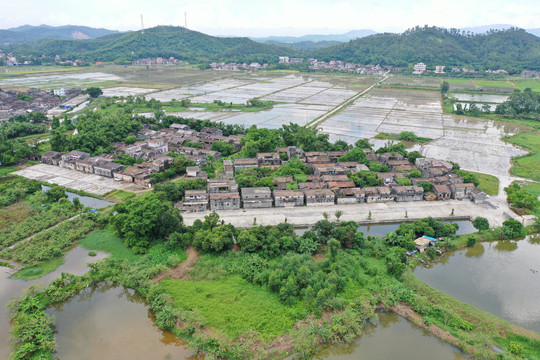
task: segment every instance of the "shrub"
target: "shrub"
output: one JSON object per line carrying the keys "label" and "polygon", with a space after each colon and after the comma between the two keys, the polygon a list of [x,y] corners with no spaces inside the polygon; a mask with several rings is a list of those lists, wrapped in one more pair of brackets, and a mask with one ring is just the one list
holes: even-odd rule
{"label": "shrub", "polygon": [[466,244],[467,247],[474,247],[476,245],[477,241],[477,239],[476,238],[471,236],[471,237],[468,238]]}

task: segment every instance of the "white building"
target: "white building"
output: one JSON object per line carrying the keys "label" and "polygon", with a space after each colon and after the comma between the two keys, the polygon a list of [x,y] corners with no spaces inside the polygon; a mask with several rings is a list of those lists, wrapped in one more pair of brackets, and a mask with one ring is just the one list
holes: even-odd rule
{"label": "white building", "polygon": [[289,63],[289,57],[284,56],[280,56],[279,59],[279,63],[285,64]]}
{"label": "white building", "polygon": [[444,70],[445,66],[436,66],[436,68],[435,73],[442,74],[444,73]]}
{"label": "white building", "polygon": [[60,96],[65,96],[66,94],[66,89],[64,88],[57,88],[53,89],[53,95]]}
{"label": "white building", "polygon": [[425,69],[427,68],[425,64],[421,62],[422,63],[418,63],[413,66],[413,74],[420,74],[427,70]]}

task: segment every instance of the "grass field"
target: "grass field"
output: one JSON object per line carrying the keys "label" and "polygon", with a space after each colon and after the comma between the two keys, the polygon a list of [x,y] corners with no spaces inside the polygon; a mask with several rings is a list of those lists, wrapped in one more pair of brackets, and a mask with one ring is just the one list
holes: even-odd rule
{"label": "grass field", "polygon": [[107,195],[105,199],[108,200],[115,200],[124,201],[132,198],[136,196],[136,194],[134,193],[122,190],[117,190],[107,194]]}
{"label": "grass field", "polygon": [[474,172],[468,171],[464,172],[472,174],[480,181],[478,188],[483,191],[490,195],[494,196],[498,194],[499,186],[499,179],[496,177],[491,175]]}
{"label": "grass field", "polygon": [[0,177],[10,174],[10,173],[15,171],[18,170],[18,167],[14,166],[0,166]]}
{"label": "grass field", "polygon": [[524,184],[523,189],[524,189],[530,193],[540,197],[540,184],[536,183],[531,184],[525,185]]}
{"label": "grass field", "polygon": [[21,222],[29,216],[29,212],[33,209],[33,207],[22,202],[17,202],[15,203],[0,209],[0,229],[7,227],[12,224]]}
{"label": "grass field", "polygon": [[131,262],[140,259],[143,255],[136,255],[125,245],[123,240],[114,234],[106,230],[98,230],[89,234],[80,240],[80,244],[88,250],[101,250],[110,253],[113,258],[118,258],[125,259]]}
{"label": "grass field", "polygon": [[173,307],[185,309],[195,309],[205,320],[205,325],[233,340],[240,335],[252,330],[259,332],[264,340],[268,340],[291,329],[296,321],[296,315],[302,308],[301,303],[294,306],[287,306],[280,302],[278,295],[270,292],[263,288],[253,285],[239,277],[234,276],[222,280],[214,281],[193,281],[165,280],[161,283],[166,290],[174,299]]}
{"label": "grass field", "polygon": [[511,170],[514,175],[531,179],[536,181],[540,181],[540,132],[521,132],[511,137],[503,139],[513,144],[521,146],[529,149],[530,153],[526,155],[514,158],[513,161],[514,165]]}
{"label": "grass field", "polygon": [[26,267],[21,270],[13,275],[13,278],[24,280],[28,280],[35,279],[39,278],[57,269],[61,265],[65,262],[63,258],[58,258],[60,259],[55,259],[38,264],[38,265]]}
{"label": "grass field", "polygon": [[495,88],[511,88],[523,90],[526,88],[530,88],[535,91],[540,91],[540,80],[530,79],[526,79],[518,77],[509,77],[505,79],[483,79],[461,78],[445,78],[444,80],[453,85],[466,85],[471,83],[478,87]]}

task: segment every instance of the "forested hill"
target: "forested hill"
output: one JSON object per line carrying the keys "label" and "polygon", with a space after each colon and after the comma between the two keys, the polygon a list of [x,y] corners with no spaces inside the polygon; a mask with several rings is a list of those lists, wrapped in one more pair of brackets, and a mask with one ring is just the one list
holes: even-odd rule
{"label": "forested hill", "polygon": [[181,60],[204,62],[213,61],[240,61],[244,62],[277,60],[278,56],[285,54],[296,55],[295,51],[284,47],[258,43],[247,38],[228,38],[214,37],[180,27],[164,26],[159,26],[148,30],[119,34],[115,34],[89,40],[43,40],[11,48],[15,54],[41,56],[42,54],[53,57],[57,54],[61,55],[62,59],[81,59],[91,61],[114,61],[119,62],[150,57],[174,57]]}
{"label": "forested hill", "polygon": [[350,41],[350,42],[315,51],[309,56],[322,60],[339,60],[358,63],[387,65],[403,67],[422,61],[432,68],[436,65],[482,67],[486,69],[523,69],[540,70],[540,38],[528,33],[524,30],[515,28],[502,31],[493,31],[482,34],[471,35],[455,29],[448,30],[434,27],[417,27],[400,34],[378,34]]}

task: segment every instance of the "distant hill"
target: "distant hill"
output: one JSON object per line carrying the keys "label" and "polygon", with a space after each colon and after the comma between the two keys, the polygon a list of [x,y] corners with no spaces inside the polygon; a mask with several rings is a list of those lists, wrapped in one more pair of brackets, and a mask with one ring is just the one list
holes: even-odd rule
{"label": "distant hill", "polygon": [[181,60],[206,62],[224,60],[222,61],[261,62],[276,61],[279,55],[297,56],[301,55],[299,51],[281,46],[271,45],[256,42],[246,38],[225,38],[215,37],[180,27],[166,26],[158,26],[147,30],[103,36],[95,39],[83,40],[40,40],[33,43],[16,46],[11,49],[14,54],[39,56],[43,54],[52,57],[57,54],[61,55],[63,59],[97,61],[129,62],[135,59],[151,57],[174,57]]}
{"label": "distant hill", "polygon": [[5,30],[0,30],[0,44],[16,44],[27,43],[42,39],[91,39],[115,33],[120,33],[116,30],[111,30],[100,28],[93,28],[84,26],[68,25],[55,27],[46,25],[33,26],[29,25],[25,25]]}
{"label": "distant hill", "polygon": [[339,41],[310,41],[294,42],[286,43],[274,41],[269,40],[264,43],[266,44],[270,44],[274,45],[283,46],[295,49],[307,51],[315,50],[325,48],[343,43]]}
{"label": "distant hill", "polygon": [[371,35],[376,34],[376,32],[372,30],[353,30],[343,34],[337,34],[319,35],[313,34],[300,36],[296,37],[292,36],[274,36],[259,38],[251,38],[252,40],[260,42],[267,42],[288,43],[311,42],[331,41],[334,42],[347,42],[353,39],[365,37]]}
{"label": "distant hill", "polygon": [[540,70],[540,38],[528,33],[522,29],[513,28],[503,31],[497,31],[469,36],[456,29],[447,30],[435,27],[417,27],[400,34],[393,34],[387,33],[374,35],[331,47],[314,51],[310,56],[322,60],[339,60],[359,63],[388,65],[405,67],[418,62],[423,62],[433,69],[435,65],[456,66],[476,66],[494,69],[502,68],[506,70],[527,68],[533,70]]}
{"label": "distant hill", "polygon": [[533,29],[527,29],[526,31],[538,37],[540,37],[540,28],[537,28]]}

